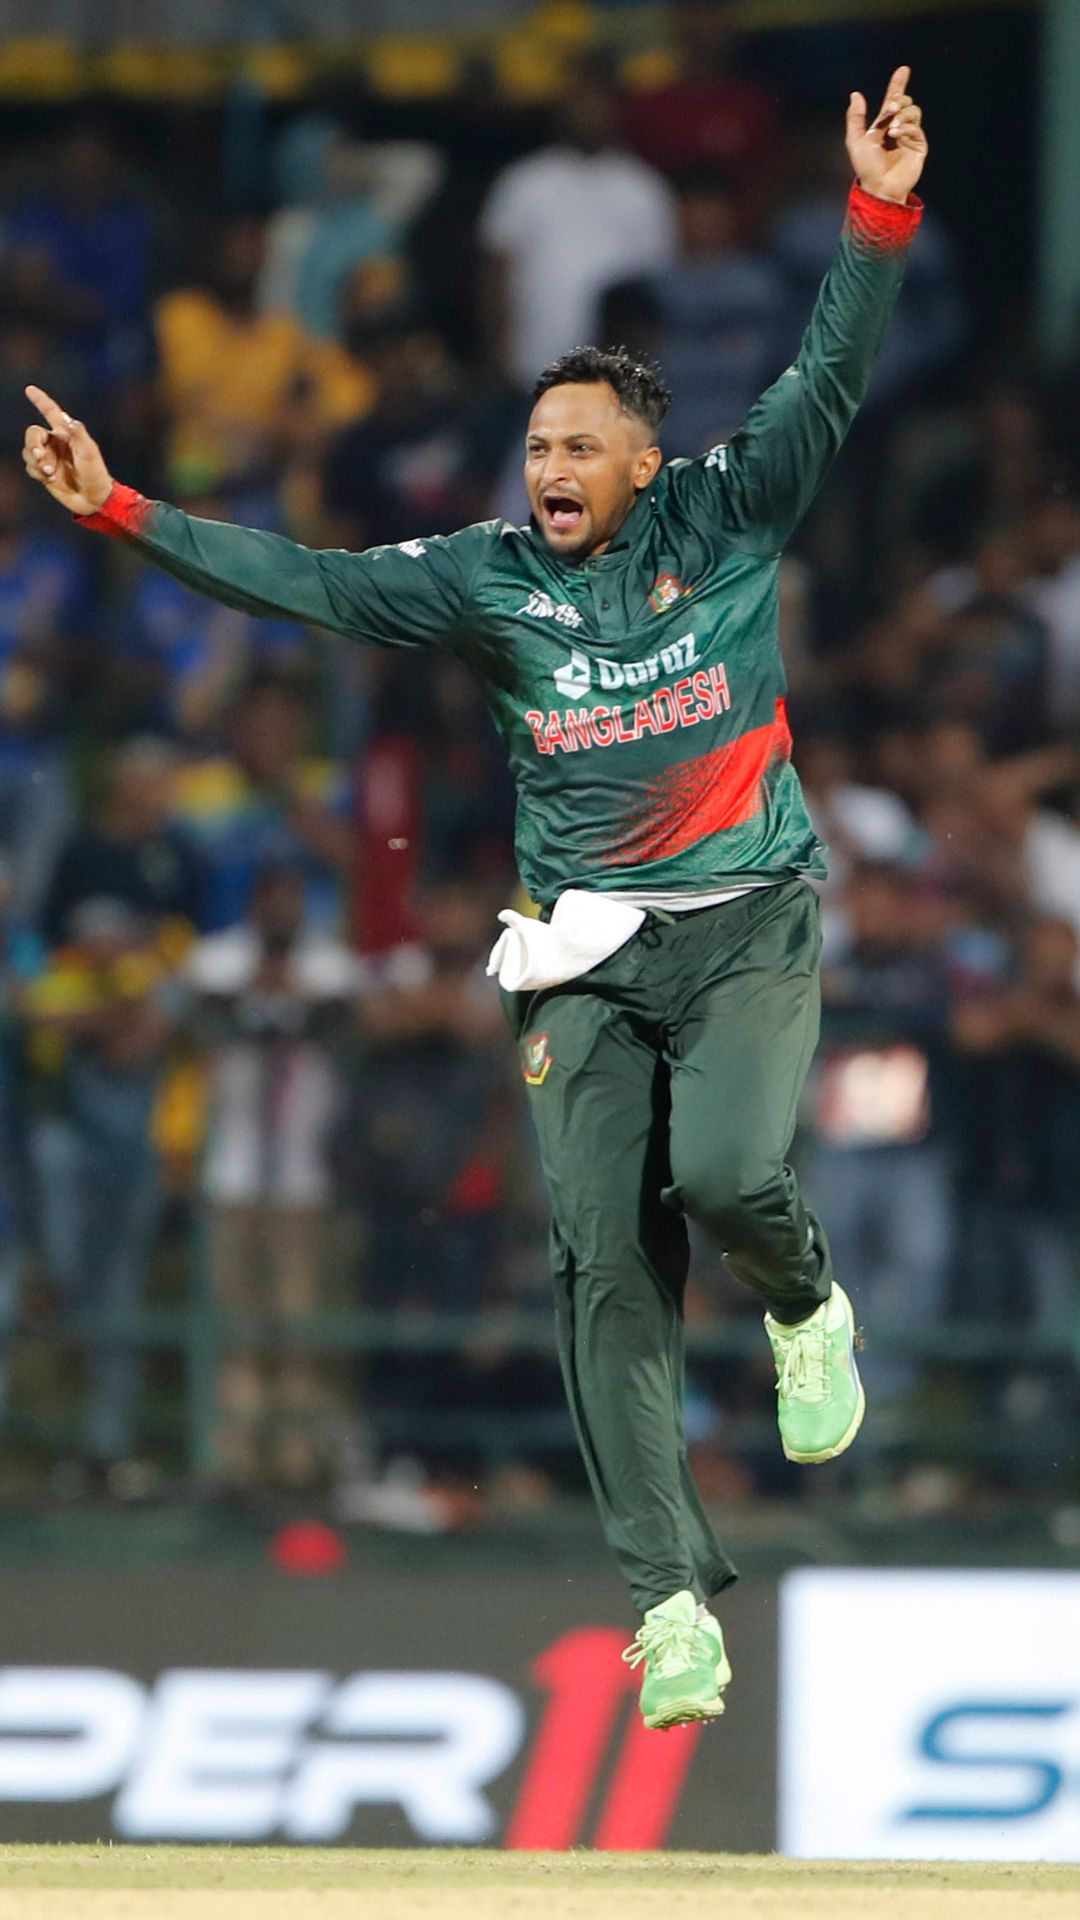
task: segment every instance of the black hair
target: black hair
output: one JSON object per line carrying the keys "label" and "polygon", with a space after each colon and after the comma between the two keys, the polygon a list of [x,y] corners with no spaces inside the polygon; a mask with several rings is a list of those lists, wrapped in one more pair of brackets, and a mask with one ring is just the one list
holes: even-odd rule
{"label": "black hair", "polygon": [[538,378],[533,391],[534,403],[552,389],[565,384],[607,384],[613,389],[623,413],[643,421],[654,435],[658,433],[672,397],[659,370],[654,364],[634,358],[625,347],[610,349],[582,346],[571,350],[547,366]]}

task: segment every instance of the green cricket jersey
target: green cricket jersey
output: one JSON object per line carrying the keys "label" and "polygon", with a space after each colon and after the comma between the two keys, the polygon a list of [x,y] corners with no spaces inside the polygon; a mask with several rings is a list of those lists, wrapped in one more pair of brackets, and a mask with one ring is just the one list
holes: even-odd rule
{"label": "green cricket jersey", "polygon": [[535,528],[490,521],[446,537],[424,537],[360,553],[311,551],[278,536],[197,519],[117,485],[105,507],[83,524],[133,540],[145,555],[192,587],[249,612],[295,618],[352,639],[392,646],[446,645],[478,672],[511,761],[518,792],[516,847],[521,878],[533,899],[548,905],[566,888],[690,892],[824,871],[823,848],[813,832],[791,760],[778,632],[777,577],[780,552],[813,498],[865,393],[922,208],[880,201],[855,187],[833,265],[821,290],[796,362],[757,403],[739,434],[701,459],[672,461],[639,498],[607,552],[580,561],[559,559]]}

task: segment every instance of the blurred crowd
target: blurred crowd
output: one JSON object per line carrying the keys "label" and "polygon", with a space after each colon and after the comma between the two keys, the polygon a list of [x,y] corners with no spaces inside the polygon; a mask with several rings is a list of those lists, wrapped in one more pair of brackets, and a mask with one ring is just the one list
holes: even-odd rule
{"label": "blurred crowd", "polygon": [[[656,355],[675,389],[664,451],[697,455],[734,431],[757,393],[789,363],[837,238],[849,181],[838,125],[780,107],[742,60],[723,5],[674,0],[671,81],[628,94],[601,57],[583,59],[547,120],[512,125],[478,97],[467,141],[374,140],[340,101],[267,124],[246,203],[173,197],[109,114],[80,118],[0,169],[0,1383],[9,1461],[62,1492],[136,1493],[193,1467],[211,1489],[333,1491],[343,1514],[435,1526],[481,1497],[536,1500],[572,1474],[546,1329],[545,1213],[515,1062],[483,964],[496,909],[514,897],[512,792],[477,689],[451,660],[354,652],[315,633],[221,609],[76,528],[25,484],[17,457],[30,378],[88,420],[121,478],[200,514],[278,529],[312,544],[359,547],[527,513],[519,468],[527,390],[540,364],[586,338]],[[1005,354],[976,327],[957,240],[929,209],[866,408],[841,462],[783,565],[782,615],[799,765],[833,864],[825,890],[825,1034],[805,1105],[798,1151],[872,1341],[865,1368],[882,1415],[862,1466],[930,1501],[1037,1480],[1048,1431],[1075,1465],[1080,1098],[1080,363],[1049,375],[1015,337]],[[690,1427],[708,1485],[732,1499],[778,1481],[768,1424],[769,1364],[723,1336],[754,1315],[702,1248],[689,1318],[718,1337],[690,1369]],[[927,1480],[918,1439],[944,1407],[979,1444],[950,1458],[948,1488]],[[335,1333],[357,1309],[371,1315],[360,1349]]]}

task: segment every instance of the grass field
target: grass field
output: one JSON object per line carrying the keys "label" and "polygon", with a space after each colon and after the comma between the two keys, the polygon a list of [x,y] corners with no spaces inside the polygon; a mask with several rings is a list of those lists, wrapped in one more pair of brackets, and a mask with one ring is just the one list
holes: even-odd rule
{"label": "grass field", "polygon": [[766,1920],[766,1916],[900,1920],[1059,1920],[1080,1912],[1080,1867],[878,1863],[799,1863],[772,1857],[689,1854],[534,1854],[455,1850],[310,1850],[59,1847],[0,1847],[0,1920],[182,1920],[398,1920],[532,1920],[627,1920],[672,1914],[679,1920]]}

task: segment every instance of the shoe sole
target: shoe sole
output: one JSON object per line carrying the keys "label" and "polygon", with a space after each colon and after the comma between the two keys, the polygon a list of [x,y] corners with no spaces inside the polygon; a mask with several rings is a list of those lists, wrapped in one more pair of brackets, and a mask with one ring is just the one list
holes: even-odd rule
{"label": "shoe sole", "polygon": [[676,1725],[696,1723],[719,1717],[724,1713],[726,1705],[722,1695],[732,1678],[732,1669],[726,1657],[717,1664],[718,1697],[716,1702],[703,1707],[700,1702],[688,1701],[669,1705],[662,1714],[643,1718],[645,1727],[649,1730],[666,1730]]}
{"label": "shoe sole", "polygon": [[644,1727],[649,1730],[667,1730],[678,1725],[704,1722],[721,1716],[725,1710],[725,1702],[721,1699],[706,1706],[694,1701],[672,1702],[661,1713],[644,1717]]}
{"label": "shoe sole", "polygon": [[839,1442],[829,1449],[811,1452],[791,1451],[782,1436],[782,1450],[786,1458],[796,1464],[824,1464],[840,1456],[851,1446],[862,1425],[866,1409],[866,1398],[854,1358],[855,1322],[851,1303],[845,1294],[845,1305],[853,1356],[852,1364],[858,1384],[858,1397],[852,1421]]}

